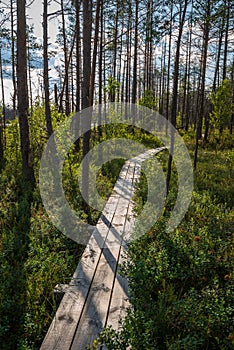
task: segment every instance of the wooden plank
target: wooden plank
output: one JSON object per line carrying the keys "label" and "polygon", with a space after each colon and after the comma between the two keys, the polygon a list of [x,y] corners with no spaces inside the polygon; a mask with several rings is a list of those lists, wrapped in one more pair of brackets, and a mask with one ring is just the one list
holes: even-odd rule
{"label": "wooden plank", "polygon": [[78,321],[87,297],[90,285],[94,272],[99,260],[99,255],[98,251],[100,250],[99,246],[95,242],[94,236],[91,237],[91,249],[87,246],[80,262],[71,281],[71,287],[67,293],[66,292],[53,320],[47,334],[41,347],[41,350],[46,350],[53,349],[62,350],[69,349],[76,327]]}
{"label": "wooden plank", "polygon": [[[129,307],[128,290],[128,283],[126,279],[119,274],[118,269],[115,278],[114,285],[110,304],[105,326],[111,326],[116,330],[120,329],[119,328],[119,323],[120,319],[124,319],[126,315],[127,309]],[[123,263],[123,256],[122,256],[124,249],[123,251],[123,247],[120,251],[120,255],[119,264]]]}
{"label": "wooden plank", "polygon": [[[127,289],[127,281],[119,275],[115,274],[117,270],[120,253],[124,248],[119,247],[120,243],[118,239],[113,242],[111,242],[108,235],[107,246],[111,243],[116,243],[111,245],[111,253],[108,247],[103,251],[107,253],[102,255],[96,271],[93,283],[94,288],[91,288],[83,314],[76,331],[71,350],[80,349],[85,349],[86,345],[91,345],[93,341],[104,326],[108,314],[112,315],[112,325],[115,319],[115,326],[117,327],[119,317],[124,317],[128,306]],[[112,226],[111,230],[112,234],[111,237],[116,236],[115,230],[120,237],[126,223],[127,212],[132,215],[133,203],[129,204],[133,193],[133,183],[140,175],[140,167],[134,162],[129,163],[128,172],[121,173],[114,189],[121,197],[117,206],[116,211],[111,224]],[[132,223],[128,219],[128,228]],[[112,291],[114,284],[115,286],[114,291]],[[105,279],[105,283],[101,282]],[[109,316],[109,323],[111,319]]]}
{"label": "wooden plank", "polygon": [[[120,320],[125,318],[128,306],[130,306],[127,292],[128,288],[128,281],[119,274],[117,269],[110,305],[105,326],[112,326],[116,330],[118,330],[120,325]],[[119,265],[125,260],[124,256],[127,248],[125,240],[129,239],[135,223],[135,219],[133,211],[134,203],[130,198],[125,222],[123,240],[120,252]],[[140,175],[140,170],[141,168],[139,164],[134,161],[142,161],[146,159],[155,152],[146,152],[145,154],[140,156],[133,160],[130,160],[130,167],[134,168],[133,185],[139,179]],[[134,191],[134,186],[132,186],[132,187]]]}
{"label": "wooden plank", "polygon": [[53,320],[41,347],[41,350],[49,350],[54,349],[59,350],[82,349],[95,338],[105,324],[112,324],[116,327],[118,318],[124,316],[128,305],[127,292],[127,281],[117,274],[119,259],[122,261],[121,255],[126,248],[126,244],[122,239],[123,233],[127,238],[133,224],[134,218],[132,210],[133,206],[132,197],[134,190],[133,183],[140,177],[140,163],[158,150],[153,150],[127,161],[122,169],[111,196],[107,202],[102,214],[85,250],[71,281],[68,290],[65,294]]}
{"label": "wooden plank", "polygon": [[[77,327],[75,336],[72,343],[71,350],[80,349],[85,349],[87,345],[91,345],[93,341],[98,335],[102,329],[104,327],[108,311],[117,269],[121,246],[121,236],[123,232],[124,225],[127,212],[127,206],[128,202],[123,197],[119,199],[113,219],[111,223],[111,227],[97,268],[82,316]],[[125,173],[120,176],[126,176],[126,171]],[[125,183],[123,183],[124,188]]]}
{"label": "wooden plank", "polygon": [[119,251],[120,247],[115,246],[110,249],[104,247],[103,253],[99,262],[97,270],[95,274],[85,307],[77,327],[76,332],[74,339],[72,343],[71,350],[85,349],[87,345],[92,343],[104,326],[110,298],[115,277],[115,271],[118,263],[117,260],[119,255]]}
{"label": "wooden plank", "polygon": [[[106,319],[105,326],[112,326],[114,330],[119,330],[119,321],[125,318],[128,306],[130,306],[128,296],[128,281],[123,277],[119,274],[118,269],[119,271],[119,266],[118,266],[114,283],[113,288],[112,295],[109,307],[109,310]],[[125,218],[124,228],[123,239],[120,251],[119,259],[118,264],[122,264],[124,260],[124,256],[126,252],[126,246],[125,241],[129,236],[131,232],[134,225],[135,219],[133,213],[133,207],[134,205],[131,199],[128,204],[127,212]],[[136,168],[136,163],[134,169],[134,176],[132,180],[132,188],[137,177],[137,172],[135,172]]]}
{"label": "wooden plank", "polygon": [[[53,320],[41,347],[41,350],[48,350],[52,349],[63,350],[70,348],[78,323],[81,317],[92,281],[100,259],[103,246],[105,246],[105,241],[109,231],[109,226],[107,225],[107,221],[111,222],[120,198],[120,195],[111,195],[103,211],[103,215],[105,215],[105,223],[102,216],[99,220],[97,225],[97,229],[91,237],[70,283],[71,289],[65,294]],[[128,170],[128,166],[125,166],[125,174]]]}
{"label": "wooden plank", "polygon": [[[91,283],[101,255],[102,248],[105,244],[105,239],[109,231],[109,227],[100,219],[98,223],[97,228],[91,237],[71,281],[69,292],[65,293],[65,294],[53,320],[41,347],[41,350],[48,350],[52,349],[61,350],[69,349],[78,323],[87,298]],[[114,203],[112,198],[107,206],[108,210],[104,212],[111,223],[116,207],[118,203],[119,197],[115,197]]]}

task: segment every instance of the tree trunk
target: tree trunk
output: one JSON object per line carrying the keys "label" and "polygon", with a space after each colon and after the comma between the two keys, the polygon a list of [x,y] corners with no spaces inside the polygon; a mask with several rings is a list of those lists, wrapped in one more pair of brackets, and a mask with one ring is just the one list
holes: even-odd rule
{"label": "tree trunk", "polygon": [[189,32],[187,37],[186,54],[186,60],[184,78],[183,94],[182,109],[182,114],[181,112],[182,120],[182,127],[185,127],[186,123],[186,113],[187,97],[187,93],[188,71],[189,63],[188,65],[189,58],[189,54],[190,38],[190,34]]}
{"label": "tree trunk", "polygon": [[112,75],[114,79],[116,79],[116,75],[117,59],[117,45],[118,31],[119,13],[119,5],[120,1],[118,0],[117,1],[116,7],[117,5],[115,20],[115,27],[114,38],[113,45],[114,49],[113,58],[113,64]]}
{"label": "tree trunk", "polygon": [[231,4],[230,0],[226,0],[225,2],[226,16],[226,23],[225,34],[224,47],[224,51],[223,68],[223,80],[227,79],[226,78],[227,66],[228,46],[228,42],[229,30],[230,12],[230,8]]}
{"label": "tree trunk", "polygon": [[[100,23],[100,27],[101,25],[100,32],[99,53],[99,86],[98,97],[99,105],[103,104],[102,103],[103,93],[102,94],[103,88],[102,72],[103,66],[103,32],[104,28],[103,9],[103,0],[101,0],[101,4]],[[98,141],[100,141],[102,136],[102,126],[100,125],[98,127]],[[102,124],[101,123],[101,113],[99,113],[99,124]]]}
{"label": "tree trunk", "polygon": [[128,103],[130,102],[130,97],[131,73],[131,42],[132,38],[131,25],[132,11],[131,2],[129,2],[128,7],[128,24],[126,46],[127,44],[126,53],[127,53],[126,58],[126,72],[125,91],[125,102]]}
{"label": "tree trunk", "polygon": [[[233,90],[232,93],[232,103],[234,107],[234,59],[232,65],[231,78]],[[233,131],[234,117],[234,108],[233,106],[232,111],[230,122],[230,133],[232,136]]]}
{"label": "tree trunk", "polygon": [[53,132],[51,116],[50,102],[49,83],[48,62],[48,1],[44,0],[43,22],[43,53],[44,73],[44,84],[45,104],[45,108],[46,124],[48,136],[49,137],[51,136]]}
{"label": "tree trunk", "polygon": [[[216,65],[214,74],[213,85],[213,91],[216,91],[217,81],[217,77],[219,76],[220,62],[221,53],[223,37],[224,23],[224,16],[222,19],[220,31],[219,36],[218,48],[217,52]],[[219,82],[218,83],[219,85]]]}
{"label": "tree trunk", "polygon": [[[201,96],[199,112],[197,125],[196,136],[196,141],[194,157],[194,169],[196,169],[198,152],[199,140],[201,139],[202,133],[202,128],[204,112],[205,90],[206,71],[207,65],[208,43],[209,43],[210,23],[210,0],[207,1],[206,15],[206,19],[204,24],[203,39],[203,47],[202,62],[202,66],[201,87]],[[206,135],[206,139],[207,137],[209,135]],[[205,122],[207,123],[207,119]]]}
{"label": "tree trunk", "polygon": [[14,22],[14,15],[13,0],[11,0],[10,7],[11,5],[11,57],[12,75],[13,91],[13,95],[12,99],[13,105],[14,115],[16,118],[16,108],[17,90],[17,85],[15,71],[15,47]]}
{"label": "tree trunk", "polygon": [[74,88],[74,68],[73,59],[73,55],[71,55],[70,73],[71,81],[71,86],[70,90],[71,88],[70,94],[71,92],[71,112],[74,112],[75,110],[75,105]]}
{"label": "tree trunk", "polygon": [[60,97],[60,105],[59,109],[61,113],[63,110],[63,105],[64,89],[65,91],[65,114],[68,116],[70,114],[70,110],[69,91],[69,80],[68,76],[69,72],[68,50],[67,49],[66,30],[65,20],[64,7],[63,0],[61,0],[61,6],[62,24],[63,44],[64,57],[65,73],[64,82]]}
{"label": "tree trunk", "polygon": [[3,68],[2,61],[2,55],[1,44],[0,46],[0,75],[1,83],[2,101],[2,112],[0,115],[0,170],[3,165],[4,161],[4,157],[5,141],[5,119],[6,121],[5,114],[5,93],[4,88],[3,71],[2,66]]}
{"label": "tree trunk", "polygon": [[77,0],[76,3],[76,112],[80,111],[80,107],[81,95],[80,91],[81,83],[81,42],[80,23],[80,0]]}
{"label": "tree trunk", "polygon": [[[101,27],[100,35],[99,50],[99,104],[102,104],[102,88],[103,82],[102,77],[103,53],[103,32],[104,28],[103,17],[103,4],[101,3],[100,23]],[[102,3],[102,0],[101,1]]]}
{"label": "tree trunk", "polygon": [[91,75],[90,90],[91,88],[90,94],[91,102],[90,100],[90,105],[93,105],[94,95],[95,78],[96,68],[97,51],[98,43],[99,28],[100,20],[100,16],[101,0],[97,0],[96,7],[95,29],[94,40],[93,54],[92,65]]}
{"label": "tree trunk", "polygon": [[[92,23],[92,0],[87,0],[83,2],[83,72],[82,95],[82,109],[88,108],[91,104],[90,86],[91,70],[91,45]],[[83,138],[83,159],[89,152],[90,147],[91,125],[91,115],[82,119],[82,124],[88,131],[84,133]],[[89,173],[89,164],[88,157],[86,157],[86,161],[83,161],[82,174],[82,191],[83,197],[88,199]],[[88,209],[87,203],[83,202],[83,206],[84,210]]]}
{"label": "tree trunk", "polygon": [[54,99],[56,107],[58,107],[58,89],[57,84],[54,84]]}
{"label": "tree trunk", "polygon": [[30,116],[32,116],[33,110],[33,98],[32,87],[31,70],[31,61],[30,44],[31,44],[30,39],[30,33],[28,33],[27,38],[27,53],[28,71],[28,88],[29,92],[28,93],[29,102]]}
{"label": "tree trunk", "polygon": [[[191,67],[191,57],[192,39],[192,30],[190,30],[189,37],[189,44],[188,61],[188,75],[187,90],[187,94],[186,109],[185,114],[186,112],[185,119],[185,129],[187,132],[189,128],[190,114],[190,98],[191,100],[190,93],[190,85]],[[192,21],[192,16],[191,18],[191,23]]]}
{"label": "tree trunk", "polygon": [[29,133],[28,114],[28,100],[27,77],[27,69],[26,34],[26,16],[25,12],[26,0],[17,0],[17,76],[18,108],[18,113],[20,129],[20,133],[21,151],[22,157],[23,173],[26,179],[34,183],[34,173],[31,156],[30,143]]}
{"label": "tree trunk", "polygon": [[126,52],[127,50],[126,61],[126,73],[125,90],[125,102],[128,103],[129,101],[129,90],[130,72],[131,57],[130,44],[130,40],[131,42],[130,35],[130,30],[131,22],[130,24],[131,16],[130,9],[129,7],[128,22],[127,40],[126,46],[127,44]]}
{"label": "tree trunk", "polygon": [[[173,5],[171,5],[170,14],[170,19],[169,36],[168,54],[167,71],[167,91],[166,96],[167,94],[166,101],[166,119],[169,120],[169,112],[170,94],[170,80],[171,62],[171,57],[172,31],[172,21],[173,9]],[[166,126],[166,128],[166,135],[168,131]]]}
{"label": "tree trunk", "polygon": [[[179,32],[177,41],[176,46],[176,51],[174,65],[173,86],[173,91],[171,109],[171,123],[175,128],[176,126],[177,102],[178,98],[178,89],[179,69],[180,49],[183,30],[185,19],[187,8],[188,0],[185,0],[182,14],[179,27]],[[173,130],[171,130],[171,135],[170,152],[168,162],[167,178],[166,181],[167,193],[169,193],[170,184],[171,176],[172,163],[174,148],[174,139],[175,135]]]}
{"label": "tree trunk", "polygon": [[135,5],[135,23],[134,42],[134,56],[133,69],[133,73],[132,92],[132,103],[134,104],[136,103],[137,87],[137,68],[138,50],[138,18],[139,6],[139,2],[140,1],[136,0]]}
{"label": "tree trunk", "polygon": [[[124,24],[122,24],[121,35],[120,45],[119,54],[119,64],[118,68],[117,81],[119,84],[120,87],[121,85],[121,75],[123,75],[122,66],[122,59],[121,59],[123,47],[123,36],[124,28]],[[118,90],[117,97],[117,102],[118,102],[122,101],[122,97],[123,97],[121,92],[119,88]]]}

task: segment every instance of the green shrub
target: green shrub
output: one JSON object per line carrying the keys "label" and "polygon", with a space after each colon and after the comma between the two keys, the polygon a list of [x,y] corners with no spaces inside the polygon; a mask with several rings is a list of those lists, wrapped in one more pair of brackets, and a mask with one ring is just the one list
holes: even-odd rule
{"label": "green shrub", "polygon": [[[225,189],[223,176],[230,176],[231,168],[221,161],[228,156],[230,151],[217,153],[210,150],[207,158],[207,150],[203,150],[199,165],[199,169],[196,175],[196,187],[190,207],[186,216],[177,229],[170,233],[165,233],[165,227],[169,213],[162,216],[151,230],[139,239],[129,245],[128,254],[129,260],[122,267],[122,273],[129,279],[131,307],[120,331],[105,330],[99,340],[110,345],[107,349],[120,349],[129,347],[134,350],[147,349],[174,349],[195,350],[212,349],[232,349],[234,344],[233,325],[234,311],[233,307],[234,279],[233,229],[234,221],[234,213],[231,205],[233,192],[233,186],[229,184],[229,195]],[[141,177],[137,199],[137,210],[140,211],[146,195],[145,186],[145,178]],[[173,184],[169,201],[166,206],[168,212],[176,196],[176,180]],[[214,177],[216,173],[217,185],[213,186]]]}

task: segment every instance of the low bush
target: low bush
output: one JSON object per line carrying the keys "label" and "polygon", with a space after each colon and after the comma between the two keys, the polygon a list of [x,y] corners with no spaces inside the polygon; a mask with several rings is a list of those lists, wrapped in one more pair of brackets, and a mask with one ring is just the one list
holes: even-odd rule
{"label": "low bush", "polygon": [[[176,230],[170,233],[165,233],[166,224],[168,213],[161,217],[152,229],[139,239],[129,245],[128,259],[122,268],[122,273],[129,279],[131,307],[125,320],[123,321],[119,332],[115,332],[110,328],[106,329],[101,333],[99,341],[108,345],[108,349],[124,349],[128,348],[136,350],[145,349],[149,350],[180,349],[193,350],[215,349],[224,350],[233,349],[234,341],[233,316],[234,318],[233,299],[234,288],[233,277],[234,256],[233,249],[233,237],[234,215],[232,206],[233,200],[233,183],[226,181],[231,178],[232,167],[225,161],[230,155],[230,149],[219,152],[205,150],[200,152],[200,161],[196,175],[195,188],[191,204],[185,218]],[[144,203],[145,189],[145,180],[143,176],[139,184],[137,207],[139,212]],[[176,181],[174,181],[166,207],[171,208],[176,197]]]}

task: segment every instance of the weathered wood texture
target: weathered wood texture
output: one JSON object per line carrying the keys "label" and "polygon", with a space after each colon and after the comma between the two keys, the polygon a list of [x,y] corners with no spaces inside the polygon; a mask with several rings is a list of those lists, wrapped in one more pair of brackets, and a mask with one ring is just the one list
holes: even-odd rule
{"label": "weathered wood texture", "polygon": [[108,325],[112,325],[114,329],[118,329],[119,323],[119,319],[125,317],[127,307],[129,306],[128,295],[128,285],[126,280],[118,274],[118,265],[123,259],[123,254],[126,248],[126,244],[125,240],[130,233],[134,225],[133,204],[132,198],[134,190],[134,184],[140,177],[141,162],[165,148],[157,148],[159,149],[150,150],[126,162],[122,169],[118,179],[93,233],[86,247],[81,259],[61,302],[40,349],[41,350],[85,350],[87,345],[91,344],[103,328]]}

